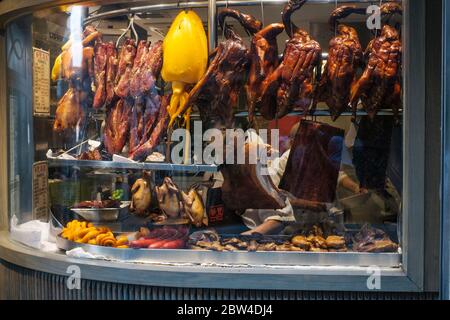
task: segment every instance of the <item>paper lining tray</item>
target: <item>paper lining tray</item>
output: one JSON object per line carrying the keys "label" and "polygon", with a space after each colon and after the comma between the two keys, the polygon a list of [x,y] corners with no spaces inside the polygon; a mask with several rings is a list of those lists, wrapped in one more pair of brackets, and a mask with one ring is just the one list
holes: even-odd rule
{"label": "paper lining tray", "polygon": [[401,255],[398,253],[363,253],[349,252],[343,253],[325,252],[249,252],[245,251],[225,252],[219,252],[204,250],[191,250],[187,249],[179,250],[149,249],[121,249],[85,244],[76,243],[63,238],[58,234],[56,241],[58,248],[67,251],[80,247],[87,252],[114,260],[130,262],[163,263],[179,263],[231,265],[251,265],[255,266],[266,265],[293,266],[355,266],[366,267],[375,265],[379,267],[391,267],[396,268],[400,266],[401,262]]}

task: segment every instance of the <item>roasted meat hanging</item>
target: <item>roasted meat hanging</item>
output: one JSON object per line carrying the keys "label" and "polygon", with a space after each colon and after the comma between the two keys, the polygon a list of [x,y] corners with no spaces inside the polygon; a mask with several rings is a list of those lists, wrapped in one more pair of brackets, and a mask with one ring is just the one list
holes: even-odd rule
{"label": "roasted meat hanging", "polygon": [[129,149],[129,153],[132,154],[142,145],[147,141],[152,131],[156,125],[158,119],[158,115],[161,107],[160,97],[157,95],[152,97],[150,96],[136,100],[132,110],[131,123],[130,128]]}
{"label": "roasted meat hanging", "polygon": [[116,78],[115,94],[121,98],[126,98],[129,96],[130,88],[130,83],[132,71],[136,55],[136,47],[134,39],[127,39],[123,45],[120,53],[117,73]]}
{"label": "roasted meat hanging", "polygon": [[127,141],[130,125],[130,118],[131,112],[130,99],[119,99],[115,105],[110,110],[106,120],[106,124],[104,134],[104,144],[106,149],[109,154],[120,154],[122,151]]}
{"label": "roasted meat hanging", "polygon": [[291,18],[292,14],[303,6],[308,1],[304,0],[290,0],[284,8],[282,15],[283,23],[286,31],[290,38],[286,45],[282,61],[275,71],[270,74],[264,81],[262,85],[261,100],[261,114],[268,120],[282,117],[289,113],[293,109],[300,110],[306,113],[310,106],[312,101],[314,88],[314,70],[320,70],[322,52],[319,43],[311,38],[307,32],[299,28],[292,23]]}
{"label": "roasted meat hanging", "polygon": [[95,80],[94,82],[96,90],[93,102],[93,108],[98,109],[102,107],[105,103],[106,99],[106,76],[108,57],[108,43],[98,43],[96,46],[95,51],[94,66]]}
{"label": "roasted meat hanging", "polygon": [[255,110],[260,110],[263,114],[266,117],[265,113],[271,106],[261,106],[261,98],[262,84],[265,78],[270,74],[278,67],[279,63],[277,39],[276,38],[284,29],[284,25],[279,23],[275,23],[266,27],[254,35],[251,42],[250,55],[250,69],[246,88],[248,108],[248,116],[251,127],[254,123]]}
{"label": "roasted meat hanging", "polygon": [[[385,108],[392,108],[394,113],[394,117],[398,122],[398,113],[401,106],[401,75],[402,53],[402,45],[399,32],[394,28],[386,24],[383,27],[380,35],[370,42],[366,51],[368,58],[368,62],[363,74],[359,80],[352,86],[351,95],[351,103],[353,114],[353,119],[355,121],[358,102],[361,100],[363,106],[371,119],[374,119],[380,109]],[[400,4],[391,2],[382,5],[381,10],[382,14],[386,15],[396,13],[401,14],[402,8]]]}
{"label": "roasted meat hanging", "polygon": [[84,120],[85,114],[83,110],[82,99],[83,93],[79,90],[75,88],[70,87],[63,97],[58,103],[56,114],[56,119],[54,123],[53,130],[56,132],[62,132],[68,129],[76,130],[76,128],[79,128]]}
{"label": "roasted meat hanging", "polygon": [[[85,115],[84,108],[88,101],[91,81],[95,74],[94,65],[94,53],[97,40],[100,44],[102,35],[92,27],[88,26],[83,33],[83,39],[80,47],[75,44],[73,40],[69,40],[62,48],[63,52],[57,57],[52,72],[52,79],[56,81],[59,77],[64,80],[68,80],[69,85],[69,89],[59,101],[57,105],[55,123],[54,121],[53,130],[59,133],[70,129],[76,131],[84,121]],[[74,64],[74,55],[81,55],[81,60],[79,65]]]}
{"label": "roasted meat hanging", "polygon": [[161,72],[163,59],[162,42],[161,40],[150,46],[151,45],[145,41],[141,41],[138,46],[137,53],[131,73],[129,81],[130,88],[129,92],[132,98],[137,99],[147,94],[156,95],[157,91],[155,86],[158,78]]}
{"label": "roasted meat hanging", "polygon": [[343,143],[344,131],[326,124],[304,120],[302,120],[298,131],[295,137],[286,168],[279,187],[289,192],[296,197],[303,200],[326,203],[333,203],[335,196],[338,176],[340,168]]}
{"label": "roasted meat hanging", "polygon": [[[158,115],[155,121],[150,113],[147,119],[145,125],[142,137],[139,145],[129,154],[129,158],[136,161],[144,161],[154,150],[158,145],[166,133],[169,122],[169,117],[167,109],[170,101],[170,95],[167,95],[161,98],[161,103],[158,109],[149,109],[157,106],[155,105],[152,107],[147,106],[145,110],[158,110]],[[154,99],[146,102],[149,103],[154,102]],[[146,116],[144,112],[144,120]]]}
{"label": "roasted meat hanging", "polygon": [[208,122],[215,122],[228,128],[231,128],[233,123],[233,109],[237,104],[239,95],[244,83],[249,64],[249,51],[241,37],[236,34],[230,27],[226,26],[224,21],[226,17],[232,17],[238,20],[247,31],[252,34],[258,32],[261,28],[261,22],[251,16],[232,9],[224,9],[219,13],[218,18],[219,24],[224,30],[226,40],[220,44],[216,50],[214,58],[205,74],[190,92],[186,102],[180,114],[184,114],[192,105],[196,105],[199,109],[203,121]]}
{"label": "roasted meat hanging", "polygon": [[117,51],[114,43],[107,43],[107,57],[105,87],[106,95],[105,102],[106,106],[110,106],[114,99],[115,95],[114,88],[115,84],[115,80],[118,66]]}
{"label": "roasted meat hanging", "polygon": [[256,164],[251,164],[250,159],[258,154],[258,150],[262,147],[257,143],[247,143],[240,149],[238,143],[235,143],[235,160],[238,154],[245,154],[245,164],[226,164],[221,167],[221,172],[224,178],[222,189],[222,198],[227,208],[234,210],[244,210],[249,208],[256,209],[280,209],[286,206],[285,201],[279,189],[274,184],[270,175],[264,174],[262,165],[260,161],[256,161]]}
{"label": "roasted meat hanging", "polygon": [[358,8],[355,6],[341,6],[333,11],[330,17],[329,22],[330,26],[333,31],[337,30],[337,34],[330,42],[327,62],[320,82],[316,92],[312,110],[316,109],[317,103],[321,102],[325,102],[330,110],[332,120],[336,121],[339,116],[349,107],[351,87],[356,81],[356,73],[359,67],[363,67],[363,52],[356,29],[340,23],[339,20],[347,17],[352,14],[366,14],[366,8]]}

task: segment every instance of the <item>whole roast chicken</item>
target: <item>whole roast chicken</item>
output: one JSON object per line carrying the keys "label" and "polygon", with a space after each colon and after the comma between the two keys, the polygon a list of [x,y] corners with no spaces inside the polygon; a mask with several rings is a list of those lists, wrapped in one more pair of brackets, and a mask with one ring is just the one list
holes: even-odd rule
{"label": "whole roast chicken", "polygon": [[278,67],[279,63],[277,39],[276,38],[284,29],[284,25],[279,23],[274,23],[266,27],[254,35],[251,42],[250,53],[250,69],[246,88],[248,108],[248,116],[250,124],[253,128],[255,112],[258,108],[265,118],[266,116],[266,112],[272,107],[267,105],[261,105],[261,98],[262,84],[265,78],[273,72]]}
{"label": "whole roast chicken", "polygon": [[143,177],[137,180],[133,185],[131,190],[132,196],[132,200],[130,210],[135,214],[139,216],[144,216],[148,214],[151,206],[152,198],[152,186],[150,176],[147,172],[144,172]]}
{"label": "whole roast chicken", "polygon": [[323,72],[322,77],[317,90],[312,109],[315,110],[318,102],[325,102],[330,110],[333,121],[336,121],[339,116],[348,108],[350,100],[350,93],[352,84],[356,81],[356,73],[359,67],[363,67],[363,52],[356,29],[340,23],[339,20],[355,13],[360,14],[366,14],[365,8],[358,8],[355,6],[341,6],[333,11],[330,17],[329,23],[332,30],[336,30],[337,34],[330,42],[327,62]]}
{"label": "whole roast chicken", "polygon": [[[401,75],[402,53],[402,45],[399,32],[394,28],[386,24],[383,27],[380,35],[370,42],[366,51],[368,62],[366,67],[360,79],[352,86],[350,103],[353,111],[353,119],[355,121],[358,102],[360,100],[370,119],[374,119],[379,110],[383,108],[392,108],[394,113],[394,117],[398,122],[398,114],[401,107]],[[400,14],[402,10],[401,4],[390,2],[381,6],[381,13],[385,15],[396,13]]]}
{"label": "whole roast chicken", "polygon": [[208,220],[202,198],[199,192],[195,188],[191,188],[186,194],[183,190],[181,193],[185,212],[187,216],[191,222],[194,226],[199,227],[204,226],[202,225],[208,226]]}
{"label": "whole roast chicken", "polygon": [[199,109],[203,121],[208,122],[215,122],[231,129],[233,122],[233,109],[237,104],[239,95],[244,83],[249,64],[249,51],[241,37],[236,34],[230,27],[225,25],[225,17],[231,17],[239,21],[246,30],[251,34],[258,32],[263,24],[255,18],[251,16],[232,9],[223,9],[218,16],[219,25],[223,28],[226,40],[219,45],[215,52],[215,56],[205,74],[190,92],[186,102],[180,114],[184,114],[192,105],[196,105]]}
{"label": "whole roast chicken", "polygon": [[180,218],[183,214],[183,203],[180,191],[178,187],[172,180],[170,177],[166,177],[163,182],[161,186],[155,187],[156,196],[157,198],[159,207],[163,213],[168,217],[166,218],[175,219]]}
{"label": "whole roast chicken", "polygon": [[282,18],[285,29],[290,38],[286,45],[282,63],[263,81],[261,95],[262,113],[267,120],[271,120],[275,118],[281,118],[294,109],[307,112],[311,104],[313,96],[315,76],[313,71],[320,70],[321,62],[321,49],[319,43],[311,38],[308,32],[299,28],[292,23],[291,18],[292,14],[303,6],[308,1],[304,0],[289,0],[282,13]]}

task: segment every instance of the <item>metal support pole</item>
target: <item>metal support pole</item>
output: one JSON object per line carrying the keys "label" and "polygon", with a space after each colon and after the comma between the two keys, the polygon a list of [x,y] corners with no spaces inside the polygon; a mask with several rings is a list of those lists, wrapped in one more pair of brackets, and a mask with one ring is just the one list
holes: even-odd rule
{"label": "metal support pole", "polygon": [[450,72],[450,43],[449,39],[450,33],[450,20],[448,15],[450,14],[450,7],[448,1],[443,1],[443,31],[442,74],[442,125],[441,123],[442,131],[442,154],[441,173],[442,177],[441,186],[441,197],[442,201],[441,214],[441,237],[440,260],[441,264],[440,275],[440,298],[446,300],[450,300],[450,202],[449,198],[450,190],[450,92],[449,88]]}
{"label": "metal support pole", "polygon": [[216,20],[217,13],[216,0],[208,0],[208,35],[209,53],[213,52],[216,46],[217,40],[217,18]]}

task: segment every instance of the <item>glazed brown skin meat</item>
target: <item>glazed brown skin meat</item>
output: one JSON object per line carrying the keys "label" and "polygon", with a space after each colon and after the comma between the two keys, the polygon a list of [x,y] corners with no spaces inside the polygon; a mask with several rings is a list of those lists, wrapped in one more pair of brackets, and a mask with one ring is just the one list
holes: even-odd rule
{"label": "glazed brown skin meat", "polygon": [[140,76],[143,67],[146,62],[146,60],[149,48],[148,46],[148,42],[144,40],[139,42],[136,55],[131,73],[129,85],[130,85],[130,94],[133,98],[137,98],[141,96],[142,92],[140,86]]}
{"label": "glazed brown skin meat", "polygon": [[144,64],[139,77],[140,81],[140,88],[141,92],[148,93],[152,95],[156,94],[155,82],[160,75],[162,69],[163,63],[163,47],[162,49],[163,41],[159,41],[154,44],[150,46],[146,58],[145,64]]}
{"label": "glazed brown skin meat", "polygon": [[190,92],[184,108],[181,113],[182,115],[190,107],[194,104],[198,107],[203,121],[208,122],[217,122],[231,129],[233,122],[233,109],[237,104],[239,95],[244,83],[249,63],[249,51],[242,39],[236,33],[226,26],[224,21],[226,17],[232,17],[238,20],[246,30],[252,33],[259,31],[261,27],[261,23],[253,17],[231,9],[225,9],[218,14],[219,23],[225,31],[226,40],[220,44],[216,50],[215,56],[204,76],[194,87]]}
{"label": "glazed brown skin meat", "polygon": [[69,89],[57,104],[56,117],[53,127],[54,132],[60,133],[67,130],[76,130],[83,122],[85,117],[84,106],[88,96],[87,91],[80,89],[93,78],[95,74],[94,61],[94,47],[97,40],[100,44],[102,35],[92,27],[88,26],[83,32],[83,36],[81,52],[82,58],[80,66],[73,66],[73,42],[69,41],[63,48],[63,52],[61,58],[61,75],[62,79],[69,80]]}
{"label": "glazed brown skin meat", "polygon": [[[96,30],[91,26],[87,26],[83,33],[83,39],[81,42],[80,53],[74,46],[73,41],[69,41],[63,48],[63,52],[61,58],[61,73],[62,79],[74,81],[82,81],[85,77],[89,77],[93,78],[95,74],[94,67],[94,59],[95,51],[94,49],[96,41],[101,42],[102,34]],[[73,58],[73,54],[79,55],[81,53],[82,57],[80,66],[74,66]]]}
{"label": "glazed brown skin meat", "polygon": [[129,158],[136,161],[142,161],[146,159],[154,150],[158,145],[166,133],[169,122],[169,115],[167,110],[170,100],[170,96],[169,95],[162,97],[160,107],[159,107],[157,120],[153,120],[151,119],[147,120],[146,126],[144,129],[144,133],[141,139],[140,145],[131,153],[130,152]]}
{"label": "glazed brown skin meat", "polygon": [[254,120],[254,112],[260,108],[263,113],[269,106],[261,107],[261,98],[262,84],[265,78],[270,74],[278,67],[279,63],[277,39],[276,38],[284,29],[284,24],[274,23],[257,32],[252,39],[250,51],[250,69],[246,89],[248,105],[249,122],[251,126],[253,126]]}
{"label": "glazed brown skin meat", "polygon": [[138,98],[149,92],[153,94],[156,92],[155,83],[160,74],[162,67],[163,58],[162,45],[162,41],[158,41],[153,45],[149,47],[146,41],[141,41],[139,45],[130,81],[130,93],[133,98]]}
{"label": "glazed brown skin meat", "polygon": [[279,189],[274,185],[270,175],[265,175],[261,174],[261,168],[255,164],[250,164],[250,158],[252,154],[257,154],[258,147],[258,143],[248,143],[243,146],[243,150],[238,150],[239,145],[235,142],[235,155],[234,159],[237,159],[238,151],[245,155],[245,164],[239,164],[225,165],[221,167],[221,172],[224,178],[222,189],[222,198],[227,208],[234,210],[244,210],[249,208],[256,209],[280,209],[285,207],[285,200],[282,196]]}
{"label": "glazed brown skin meat", "polygon": [[98,43],[96,47],[95,53],[94,64],[95,80],[95,84],[96,90],[93,103],[93,108],[97,109],[102,107],[105,103],[106,99],[106,69],[108,57],[107,52],[109,46],[105,43]]}
{"label": "glazed brown skin meat", "polygon": [[381,108],[392,108],[395,119],[398,119],[398,113],[401,106],[401,77],[402,45],[398,31],[389,25],[385,25],[382,30],[381,35],[372,41],[367,48],[368,57],[368,64],[361,78],[356,82],[351,91],[351,102],[353,113],[353,120],[356,119],[357,104],[360,99],[370,118],[373,119]]}
{"label": "glazed brown skin meat", "polygon": [[290,0],[283,10],[282,18],[285,29],[290,38],[285,49],[283,60],[276,70],[265,79],[262,85],[262,94],[261,101],[262,107],[261,112],[267,120],[271,120],[275,118],[281,118],[294,109],[299,109],[305,112],[309,109],[313,97],[314,81],[314,70],[320,67],[322,52],[319,43],[311,39],[310,35],[305,31],[298,28],[291,21],[291,15],[305,4],[307,0]]}
{"label": "glazed brown skin meat", "polygon": [[131,39],[127,39],[122,48],[119,60],[118,70],[116,78],[116,82],[115,93],[119,98],[125,98],[129,96],[130,88],[130,83],[132,71],[136,54],[136,50],[135,41]]}
{"label": "glazed brown skin meat", "polygon": [[104,144],[106,149],[108,153],[113,154],[120,154],[126,143],[128,136],[130,124],[130,119],[131,107],[128,100],[124,99],[120,99],[110,110],[107,118],[104,136]]}
{"label": "glazed brown skin meat", "polygon": [[280,183],[280,188],[287,191],[299,199],[322,203],[331,203],[335,200],[337,183],[341,160],[341,155],[343,143],[344,131],[326,124],[304,120],[301,120],[299,129],[296,134],[284,174]]}
{"label": "glazed brown skin meat", "polygon": [[354,6],[342,6],[333,11],[330,17],[330,25],[333,30],[336,26],[338,34],[330,41],[329,48],[328,59],[317,90],[312,109],[315,110],[316,106],[318,102],[325,102],[330,110],[333,121],[336,121],[339,116],[348,108],[350,100],[350,95],[351,87],[356,80],[356,73],[359,67],[362,67],[363,59],[363,52],[356,29],[336,22],[340,18],[344,18],[353,13],[361,14],[365,14],[365,9],[357,8]]}
{"label": "glazed brown skin meat", "polygon": [[117,51],[114,43],[107,43],[107,54],[106,77],[106,94],[105,105],[110,106],[115,96],[114,88],[118,65],[117,55]]}
{"label": "glazed brown skin meat", "polygon": [[56,114],[56,119],[54,123],[53,130],[56,132],[62,132],[68,129],[77,130],[75,129],[83,123],[85,115],[82,104],[82,93],[78,90],[72,87],[70,87],[66,93],[58,103]]}

